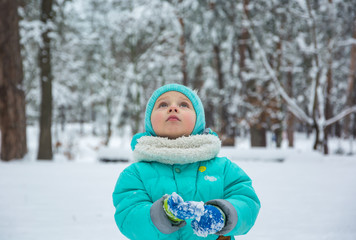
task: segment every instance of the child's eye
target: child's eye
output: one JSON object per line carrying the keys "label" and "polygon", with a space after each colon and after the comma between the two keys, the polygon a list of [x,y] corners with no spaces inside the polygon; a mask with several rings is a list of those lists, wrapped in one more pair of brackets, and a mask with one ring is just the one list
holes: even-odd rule
{"label": "child's eye", "polygon": [[163,102],[161,102],[158,107],[159,108],[163,107],[167,107],[169,105],[167,103]]}
{"label": "child's eye", "polygon": [[183,102],[179,105],[182,107],[187,107],[188,109],[189,105],[187,103]]}

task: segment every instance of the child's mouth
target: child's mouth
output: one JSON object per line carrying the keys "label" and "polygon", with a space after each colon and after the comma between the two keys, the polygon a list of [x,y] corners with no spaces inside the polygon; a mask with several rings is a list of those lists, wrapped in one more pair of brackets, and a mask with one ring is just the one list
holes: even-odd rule
{"label": "child's mouth", "polygon": [[180,120],[177,116],[173,115],[172,115],[168,117],[166,121],[180,121]]}

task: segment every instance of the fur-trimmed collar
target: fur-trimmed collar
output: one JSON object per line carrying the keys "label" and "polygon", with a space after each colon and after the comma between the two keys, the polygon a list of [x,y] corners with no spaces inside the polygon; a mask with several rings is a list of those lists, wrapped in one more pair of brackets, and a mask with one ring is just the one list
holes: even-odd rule
{"label": "fur-trimmed collar", "polygon": [[216,157],[220,150],[221,146],[221,141],[217,136],[209,134],[204,135],[193,135],[186,137],[180,137],[176,139],[170,139],[161,137],[147,136],[142,137],[137,140],[137,144],[133,153],[135,161],[161,162],[161,163],[173,165],[174,164],[184,164],[208,160]]}

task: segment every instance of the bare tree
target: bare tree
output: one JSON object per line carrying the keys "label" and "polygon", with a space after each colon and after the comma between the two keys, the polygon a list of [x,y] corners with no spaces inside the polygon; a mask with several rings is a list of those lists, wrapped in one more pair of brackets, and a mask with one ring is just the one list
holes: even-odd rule
{"label": "bare tree", "polygon": [[23,158],[27,151],[26,132],[25,98],[22,85],[23,79],[23,75],[22,60],[20,52],[20,45],[19,28],[18,23],[19,19],[17,11],[18,5],[18,1],[8,0],[0,0],[0,120],[1,142],[1,159],[6,161]]}
{"label": "bare tree", "polygon": [[42,0],[41,7],[41,21],[44,27],[42,34],[42,43],[39,50],[39,59],[41,86],[41,105],[40,128],[40,133],[38,153],[38,159],[43,159],[50,160],[53,158],[52,145],[52,136],[51,132],[52,120],[52,83],[53,75],[52,77],[51,58],[51,40],[49,35],[51,30],[50,27],[50,23],[53,17],[53,13],[52,8],[53,4],[53,0]]}

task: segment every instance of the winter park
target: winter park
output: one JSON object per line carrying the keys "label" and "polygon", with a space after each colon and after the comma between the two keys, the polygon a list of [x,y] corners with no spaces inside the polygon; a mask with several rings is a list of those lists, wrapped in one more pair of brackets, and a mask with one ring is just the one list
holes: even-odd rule
{"label": "winter park", "polygon": [[167,239],[322,240],[356,240],[356,0],[239,1],[149,0],[24,0],[20,1],[2,0],[0,4],[0,240],[86,240]]}

